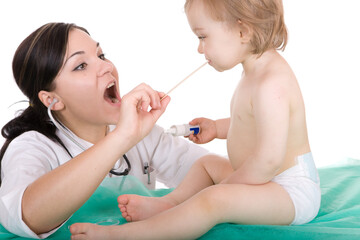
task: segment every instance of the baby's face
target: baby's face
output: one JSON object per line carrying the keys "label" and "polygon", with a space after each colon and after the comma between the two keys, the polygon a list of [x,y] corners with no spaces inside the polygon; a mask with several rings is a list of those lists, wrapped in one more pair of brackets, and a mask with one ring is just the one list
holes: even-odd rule
{"label": "baby's face", "polygon": [[244,45],[242,44],[240,30],[237,26],[231,27],[225,22],[215,21],[207,12],[207,8],[203,5],[203,1],[194,1],[186,11],[189,24],[193,32],[199,39],[198,53],[204,54],[210,65],[214,67],[218,71],[222,71],[230,69],[242,62],[243,56],[246,49]]}

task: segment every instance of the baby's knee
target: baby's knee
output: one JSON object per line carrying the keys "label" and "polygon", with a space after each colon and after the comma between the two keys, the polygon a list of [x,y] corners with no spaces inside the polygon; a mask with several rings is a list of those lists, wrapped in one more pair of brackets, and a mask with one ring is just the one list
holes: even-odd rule
{"label": "baby's knee", "polygon": [[206,211],[211,212],[213,213],[217,211],[221,211],[221,207],[224,203],[224,198],[228,197],[232,197],[231,196],[227,196],[227,193],[226,193],[221,185],[214,185],[209,187],[208,187],[199,192],[198,197],[201,204],[201,207]]}

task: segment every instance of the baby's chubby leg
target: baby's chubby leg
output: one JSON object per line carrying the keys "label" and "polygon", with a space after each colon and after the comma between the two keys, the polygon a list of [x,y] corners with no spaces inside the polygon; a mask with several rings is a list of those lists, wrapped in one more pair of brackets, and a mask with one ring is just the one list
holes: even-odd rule
{"label": "baby's chubby leg", "polygon": [[122,195],[118,197],[119,208],[122,213],[122,216],[128,221],[136,221],[143,220],[170,208],[171,208],[183,202],[205,188],[219,183],[233,172],[231,165],[228,159],[215,155],[206,155],[195,162],[182,182],[174,191],[167,195],[159,198],[147,197],[136,195]]}
{"label": "baby's chubby leg", "polygon": [[[274,224],[279,225],[291,223],[294,217],[294,207],[288,194],[280,185],[271,182],[261,185],[227,184],[220,184],[206,188],[182,203],[168,210],[142,221],[133,222],[118,226],[114,226],[102,228],[88,224],[80,223],[72,226],[71,231],[74,237],[79,235],[79,238],[72,239],[97,239],[196,239],[208,231],[214,226],[219,223],[228,222],[244,224]],[[80,238],[80,236],[84,236],[89,238]]]}
{"label": "baby's chubby leg", "polygon": [[103,239],[101,240],[110,239],[118,239],[116,238],[112,238],[114,237],[111,231],[111,230],[110,226],[104,227],[106,226],[100,226],[95,224],[87,223],[76,223],[70,226],[70,231],[72,235],[70,240],[86,240],[84,239],[90,240],[94,240]]}

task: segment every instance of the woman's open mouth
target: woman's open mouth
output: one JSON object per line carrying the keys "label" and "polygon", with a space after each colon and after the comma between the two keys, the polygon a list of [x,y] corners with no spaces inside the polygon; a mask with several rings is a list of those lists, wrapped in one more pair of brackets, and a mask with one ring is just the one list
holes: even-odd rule
{"label": "woman's open mouth", "polygon": [[104,96],[105,100],[111,103],[115,104],[120,102],[120,98],[118,92],[116,88],[115,82],[111,82],[107,87],[105,91]]}

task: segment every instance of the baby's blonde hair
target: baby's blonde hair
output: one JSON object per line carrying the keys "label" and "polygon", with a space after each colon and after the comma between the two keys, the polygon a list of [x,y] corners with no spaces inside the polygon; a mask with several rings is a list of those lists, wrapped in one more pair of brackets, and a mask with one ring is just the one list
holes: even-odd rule
{"label": "baby's blonde hair", "polygon": [[[251,53],[260,55],[270,49],[284,50],[287,43],[287,30],[284,21],[284,16],[282,0],[197,0],[198,1],[202,1],[209,14],[214,20],[228,23],[230,27],[240,21],[244,24],[250,27],[253,32],[250,42],[253,48]],[[186,12],[190,8],[192,3],[196,0],[187,0],[184,7]]]}

